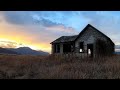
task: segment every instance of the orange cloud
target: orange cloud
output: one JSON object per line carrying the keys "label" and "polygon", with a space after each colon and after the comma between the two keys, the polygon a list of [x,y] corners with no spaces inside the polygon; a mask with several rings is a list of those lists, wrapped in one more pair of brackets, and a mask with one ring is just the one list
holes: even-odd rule
{"label": "orange cloud", "polygon": [[73,28],[69,27],[68,28],[63,25],[56,25],[58,26],[46,27],[47,30],[51,30],[52,33],[52,31],[57,32],[62,32],[70,34],[78,34],[78,32],[76,32]]}
{"label": "orange cloud", "polygon": [[[41,45],[39,46],[36,44],[45,43],[43,42],[36,42],[34,45],[34,42],[36,38],[35,39],[36,35],[35,34],[29,33],[29,27],[25,26],[20,26],[9,24],[5,22],[1,22],[0,25],[0,41],[8,41],[6,42],[10,41],[11,42],[22,43],[27,46],[32,46],[33,44],[34,48],[32,49],[43,49],[44,50]],[[9,48],[13,47],[17,47],[19,44],[14,45],[11,43],[0,42],[0,46],[3,47],[9,47]]]}
{"label": "orange cloud", "polygon": [[[67,28],[62,25],[57,24],[57,27],[56,24],[52,23],[52,25],[53,26],[49,27],[49,23],[51,26],[51,22],[44,21],[43,24],[47,24],[48,25],[34,24],[24,24],[26,25],[22,24],[23,25],[19,24],[11,23],[7,21],[6,22],[6,17],[4,15],[5,12],[0,12],[0,41],[7,41],[5,42],[0,42],[0,46],[3,47],[14,48],[22,46],[27,46],[32,48],[33,49],[41,50],[49,52],[51,52],[51,47],[50,42],[51,42],[57,38],[62,35],[66,35],[66,33],[69,34],[73,34],[74,32],[75,31],[71,28]],[[16,42],[16,44],[10,43],[11,42]],[[22,43],[22,45],[19,44]],[[45,23],[46,22],[48,23]]]}
{"label": "orange cloud", "polygon": [[[0,19],[1,17],[2,22],[0,22],[0,41],[6,41],[6,42],[2,42],[2,43],[0,42],[0,46],[3,47],[14,48],[22,46],[27,46],[33,49],[41,50],[49,52],[51,52],[51,47],[50,42],[51,42],[57,38],[62,35],[66,35],[66,33],[69,34],[75,34],[74,29],[70,28],[67,28],[61,25],[49,27],[47,27],[39,25],[19,25],[7,23],[1,15]],[[15,42],[18,44],[8,43],[7,43],[8,42]],[[24,45],[20,45],[21,42]],[[57,34],[62,33],[59,35]]]}

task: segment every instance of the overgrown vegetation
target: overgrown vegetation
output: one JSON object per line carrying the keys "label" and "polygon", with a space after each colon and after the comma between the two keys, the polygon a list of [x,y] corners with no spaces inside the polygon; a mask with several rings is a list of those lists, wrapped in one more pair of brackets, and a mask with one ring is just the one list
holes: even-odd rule
{"label": "overgrown vegetation", "polygon": [[114,47],[109,41],[105,41],[100,39],[97,39],[96,44],[96,48],[95,46],[96,50],[96,54],[101,57],[104,56],[111,56],[114,52]]}
{"label": "overgrown vegetation", "polygon": [[86,58],[82,59],[78,57],[68,56],[69,57],[61,56],[48,56],[44,57],[38,56],[28,56],[18,55],[14,56],[10,55],[0,55],[0,79],[116,79],[120,78],[120,55],[115,55],[110,57],[98,58],[94,59],[90,58]]}

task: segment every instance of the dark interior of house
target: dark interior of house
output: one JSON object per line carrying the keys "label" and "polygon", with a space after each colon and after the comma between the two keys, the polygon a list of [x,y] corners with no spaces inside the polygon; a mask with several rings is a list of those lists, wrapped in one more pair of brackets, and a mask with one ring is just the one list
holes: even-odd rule
{"label": "dark interior of house", "polygon": [[71,44],[63,44],[63,52],[66,53],[71,52]]}

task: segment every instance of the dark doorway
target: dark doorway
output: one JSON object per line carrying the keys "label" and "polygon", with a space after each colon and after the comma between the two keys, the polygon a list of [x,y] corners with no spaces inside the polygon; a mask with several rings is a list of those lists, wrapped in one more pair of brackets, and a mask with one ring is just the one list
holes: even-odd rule
{"label": "dark doorway", "polygon": [[63,44],[63,52],[66,53],[71,52],[71,44]]}
{"label": "dark doorway", "polygon": [[81,54],[84,50],[84,42],[80,42],[79,44],[80,52]]}
{"label": "dark doorway", "polygon": [[89,56],[90,54],[90,57],[93,57],[93,44],[87,44],[87,52]]}

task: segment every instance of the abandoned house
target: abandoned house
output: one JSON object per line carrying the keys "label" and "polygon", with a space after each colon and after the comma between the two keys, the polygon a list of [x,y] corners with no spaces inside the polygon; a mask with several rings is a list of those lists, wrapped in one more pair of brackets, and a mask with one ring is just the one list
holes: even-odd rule
{"label": "abandoned house", "polygon": [[110,55],[114,53],[114,46],[115,46],[112,40],[107,36],[98,30],[94,27],[92,25],[88,24],[78,35],[70,36],[63,36],[50,43],[52,46],[52,54],[58,53],[63,54],[68,53],[72,53],[85,54],[90,56],[93,57],[100,55]]}

